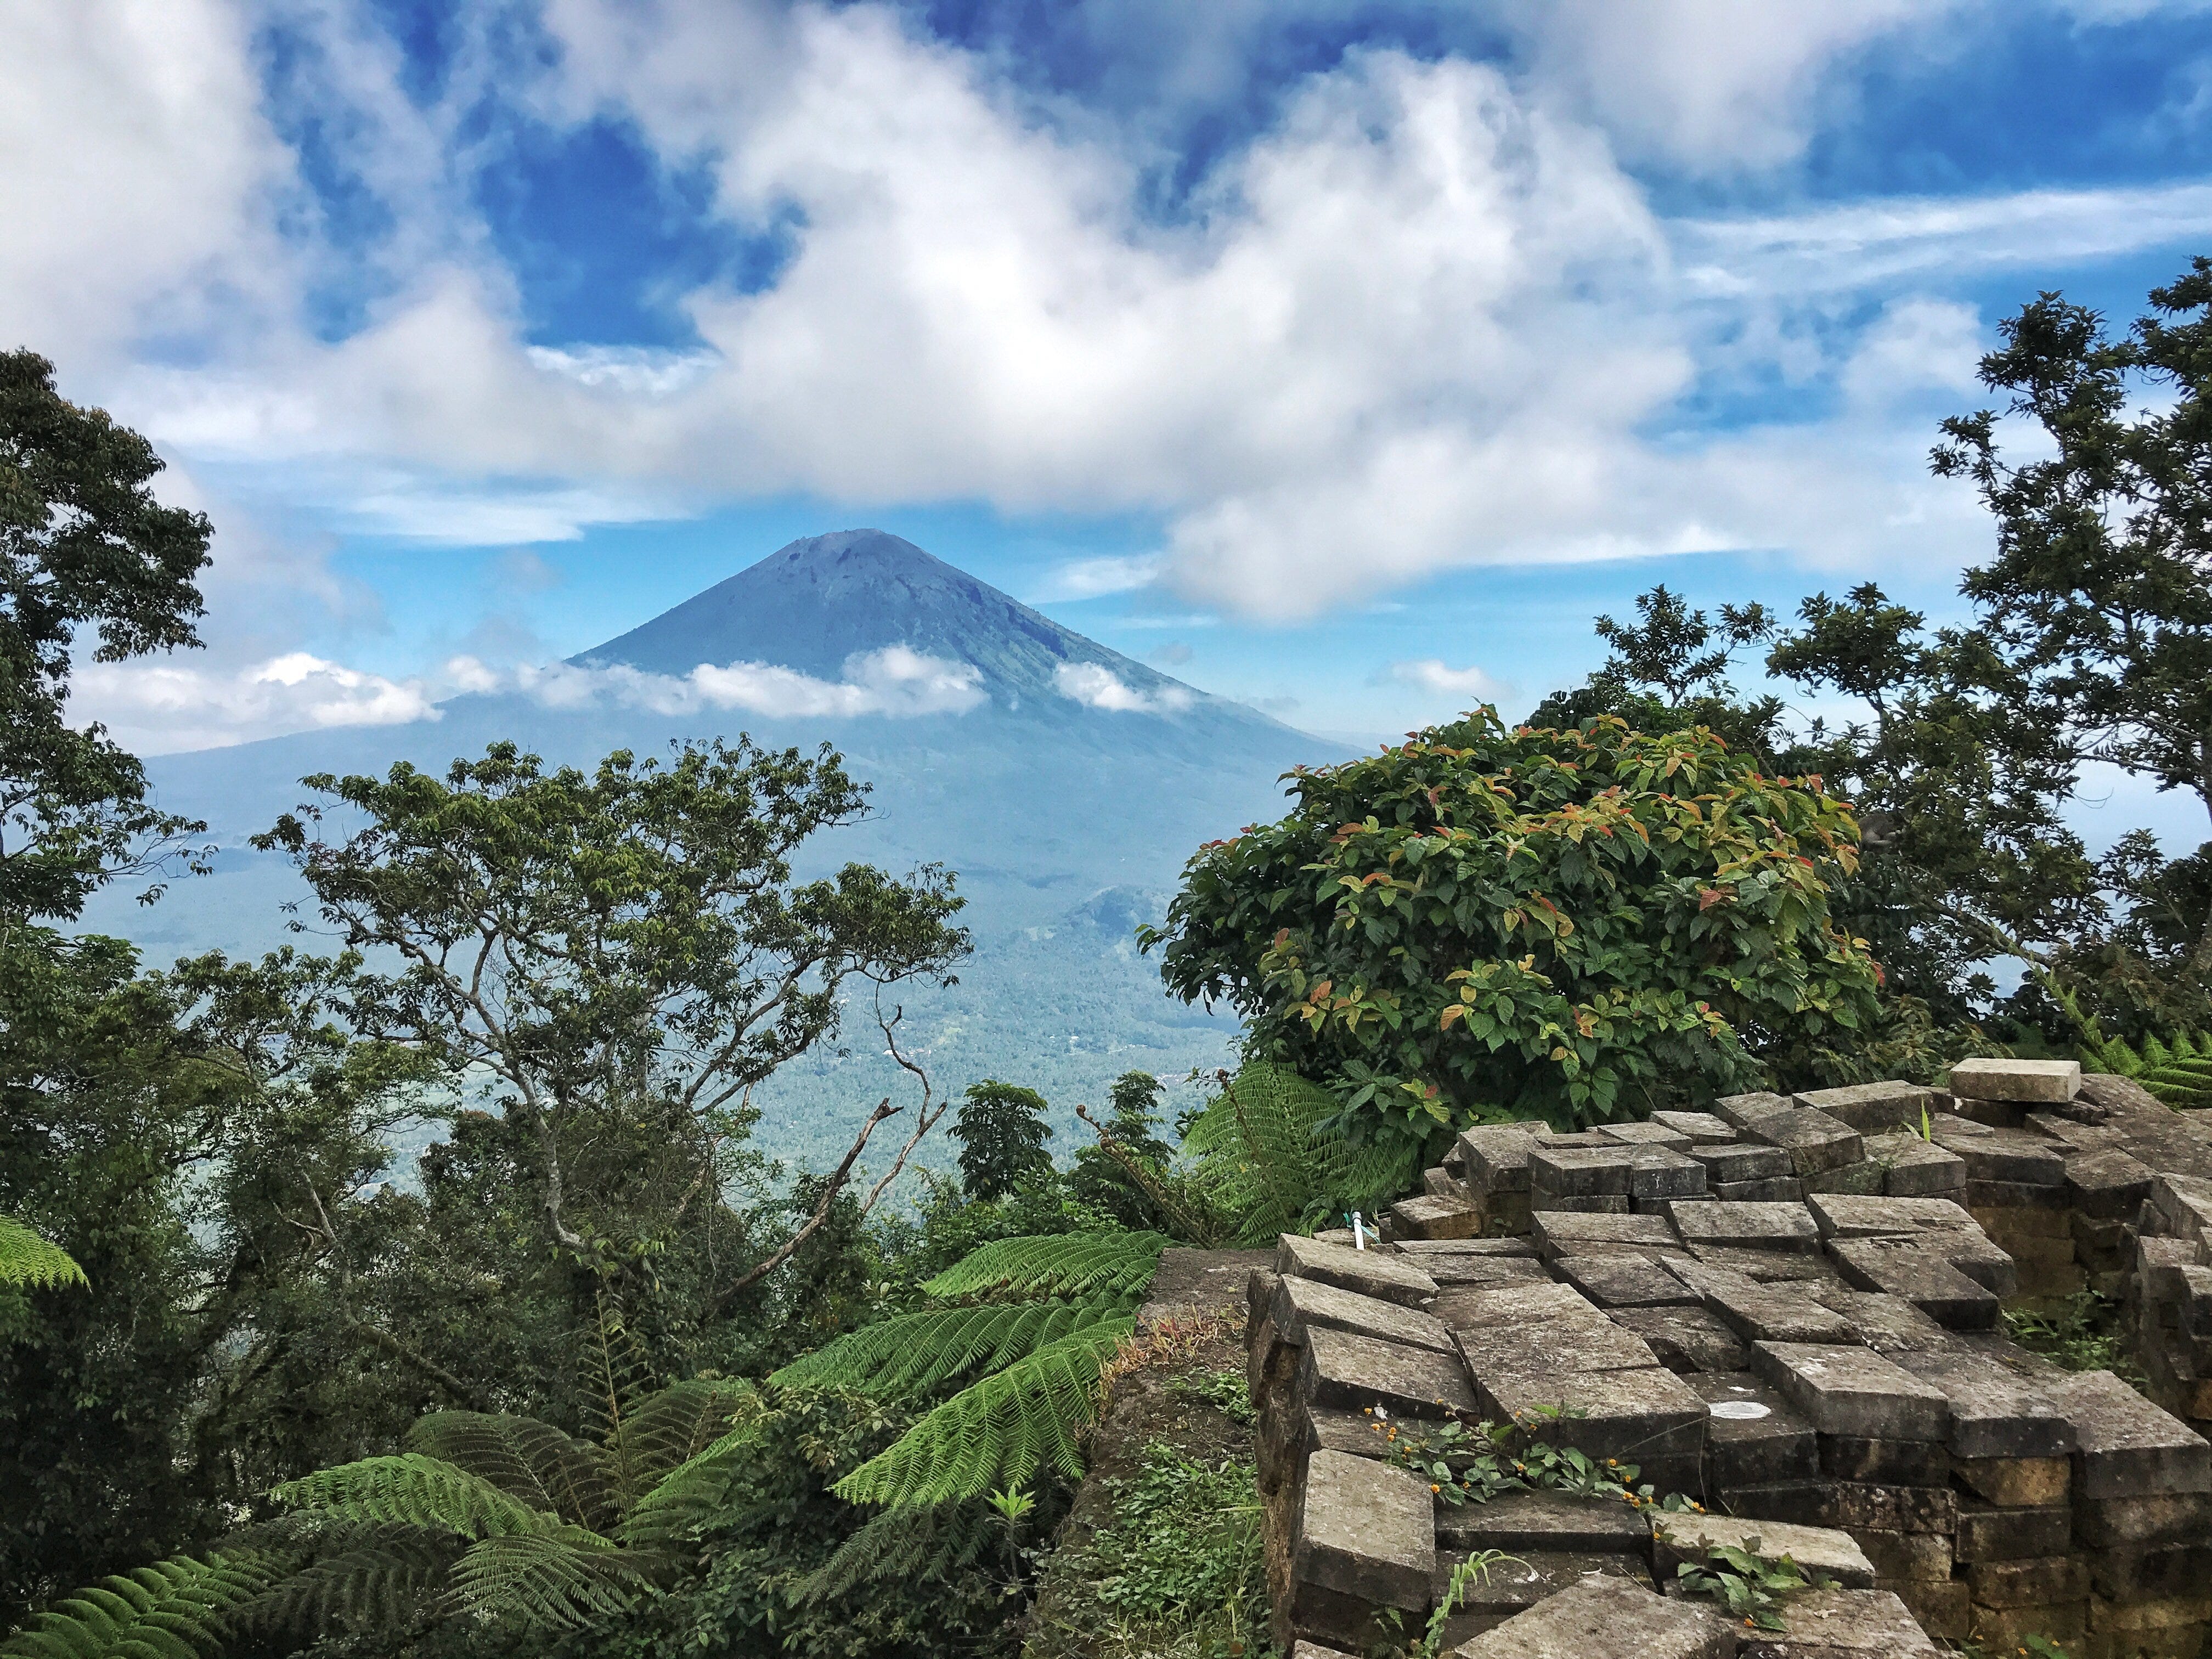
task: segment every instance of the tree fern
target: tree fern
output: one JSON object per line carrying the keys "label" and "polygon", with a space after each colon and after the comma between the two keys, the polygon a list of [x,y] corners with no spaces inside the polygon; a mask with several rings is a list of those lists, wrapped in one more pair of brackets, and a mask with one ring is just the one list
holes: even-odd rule
{"label": "tree fern", "polygon": [[697,1456],[724,1437],[740,1421],[763,1410],[761,1398],[751,1383],[728,1379],[701,1379],[678,1382],[634,1403],[621,1429],[621,1439],[632,1470],[641,1482],[653,1482]]}
{"label": "tree fern", "polygon": [[1083,1296],[1096,1292],[1127,1292],[1149,1284],[1168,1238],[1152,1231],[1017,1237],[985,1245],[921,1286],[927,1295],[942,1301],[983,1295],[1000,1299]]}
{"label": "tree fern", "polygon": [[1072,1480],[1083,1473],[1079,1437],[1095,1419],[1098,1377],[1103,1358],[1134,1328],[1133,1317],[1105,1319],[1041,1348],[1008,1368],[972,1384],[923,1417],[894,1444],[841,1480],[833,1490],[848,1501],[902,1507],[932,1504],[977,1495],[996,1487],[1024,1486],[1042,1465]]}
{"label": "tree fern", "polygon": [[444,1410],[419,1419],[407,1436],[407,1448],[479,1477],[534,1510],[553,1513],[562,1520],[600,1528],[611,1524],[619,1512],[619,1502],[603,1450],[544,1422],[515,1415]]}
{"label": "tree fern", "polygon": [[645,1551],[665,1550],[680,1542],[720,1507],[738,1471],[756,1454],[768,1419],[757,1413],[740,1422],[708,1448],[663,1475],[626,1515],[614,1534],[625,1547]]}
{"label": "tree fern", "polygon": [[629,1414],[653,1389],[649,1359],[610,1299],[602,1291],[597,1299],[595,1322],[583,1333],[580,1375],[583,1415],[606,1453],[606,1471],[625,1503],[639,1492],[642,1476],[632,1462],[630,1440],[624,1431]]}
{"label": "tree fern", "polygon": [[861,1328],[773,1374],[769,1382],[782,1388],[843,1387],[892,1397],[924,1393],[951,1378],[978,1369],[996,1370],[1068,1334],[1130,1310],[1130,1292],[1110,1291],[1079,1302],[989,1303],[896,1316]]}
{"label": "tree fern", "polygon": [[414,1607],[442,1589],[460,1547],[458,1540],[410,1525],[349,1528],[342,1542],[276,1582],[240,1613],[237,1622],[259,1629],[319,1637],[337,1629],[361,1631],[399,1627]]}
{"label": "tree fern", "polygon": [[2079,1053],[2086,1067],[2130,1078],[2164,1103],[2178,1109],[2212,1108],[2212,1036],[2181,1032],[2169,1044],[2153,1034],[2146,1036],[2140,1052],[2119,1037],[2084,1043]]}
{"label": "tree fern", "polygon": [[580,1630],[630,1610],[647,1577],[637,1560],[605,1538],[583,1528],[564,1526],[552,1532],[489,1537],[471,1545],[452,1570],[451,1600],[457,1609],[480,1620],[518,1624],[529,1628]]}
{"label": "tree fern", "polygon": [[806,1577],[792,1593],[793,1601],[811,1602],[835,1598],[866,1582],[886,1578],[947,1577],[971,1565],[1001,1534],[1001,1524],[982,1502],[967,1499],[927,1506],[889,1509],[876,1515],[843,1542],[831,1559]]}
{"label": "tree fern", "polygon": [[421,1452],[367,1459],[324,1470],[278,1487],[274,1494],[281,1503],[346,1522],[405,1524],[443,1531],[469,1539],[546,1532],[562,1524],[556,1515],[532,1507],[483,1477]]}
{"label": "tree fern", "polygon": [[0,1644],[0,1653],[20,1659],[202,1659],[222,1651],[227,1616],[266,1589],[276,1567],[265,1555],[246,1552],[197,1559],[181,1556],[106,1579],[40,1614],[33,1625]]}
{"label": "tree fern", "polygon": [[88,1282],[76,1262],[64,1251],[28,1227],[0,1214],[0,1283],[34,1288],[46,1288],[66,1285],[84,1285]]}
{"label": "tree fern", "polygon": [[1285,1231],[1304,1231],[1345,1207],[1365,1207],[1413,1184],[1414,1158],[1411,1151],[1378,1146],[1353,1146],[1332,1124],[1340,1105],[1330,1093],[1283,1067],[1255,1061],[1244,1066],[1199,1115],[1184,1138],[1184,1152],[1197,1158],[1194,1182],[1218,1209],[1239,1218],[1237,1242],[1264,1246]]}

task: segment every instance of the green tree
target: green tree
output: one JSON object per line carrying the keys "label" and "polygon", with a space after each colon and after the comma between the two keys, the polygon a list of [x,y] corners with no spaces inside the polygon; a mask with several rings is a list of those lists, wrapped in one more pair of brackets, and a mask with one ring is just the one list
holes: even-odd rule
{"label": "green tree", "polygon": [[1118,1076],[1109,1086],[1108,1115],[1103,1125],[1079,1109],[1098,1134],[1096,1143],[1078,1148],[1066,1181],[1070,1194],[1081,1203],[1115,1217],[1125,1227],[1179,1234],[1184,1230],[1175,1211],[1174,1147],[1160,1136],[1163,1117],[1159,1104],[1164,1090],[1159,1079],[1148,1073],[1132,1071]]}
{"label": "green tree", "polygon": [[1049,1109],[1043,1097],[1033,1090],[988,1079],[968,1087],[951,1133],[962,1146],[957,1161],[963,1188],[970,1200],[989,1203],[1011,1196],[1024,1184],[1051,1175],[1054,1165],[1045,1146],[1054,1133],[1046,1119]]}
{"label": "green tree", "polygon": [[1832,927],[1826,884],[1856,866],[1856,825],[1818,786],[1772,778],[1704,732],[1643,736],[1606,717],[1571,731],[1507,730],[1486,708],[1365,759],[1294,775],[1297,805],[1285,818],[1203,849],[1191,860],[1164,929],[1146,931],[1171,991],[1187,1000],[1226,1000],[1245,1017],[1250,1057],[1277,1061],[1337,1092],[1360,1137],[1421,1141],[1486,1109],[1540,1113],[1562,1122],[1607,1120],[1749,1085],[1802,1044],[1863,1027],[1875,1016],[1875,970],[1862,945]]}

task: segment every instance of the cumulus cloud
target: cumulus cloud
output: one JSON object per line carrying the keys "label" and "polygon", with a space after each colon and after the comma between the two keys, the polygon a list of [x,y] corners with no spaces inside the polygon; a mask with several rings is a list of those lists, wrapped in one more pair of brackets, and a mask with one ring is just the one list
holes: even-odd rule
{"label": "cumulus cloud", "polygon": [[978,670],[972,665],[936,658],[898,644],[849,659],[842,679],[831,682],[769,663],[739,661],[720,665],[700,664],[681,678],[616,664],[568,664],[497,671],[466,656],[448,662],[447,675],[460,690],[520,692],[550,708],[567,709],[605,705],[641,708],[664,714],[687,714],[707,709],[733,709],[773,717],[915,716],[970,712],[988,700]]}
{"label": "cumulus cloud", "polygon": [[1055,669],[1054,687],[1063,696],[1085,706],[1109,712],[1159,714],[1176,712],[1191,707],[1193,696],[1186,689],[1171,685],[1149,692],[1132,687],[1103,665],[1092,663],[1066,663]]}
{"label": "cumulus cloud", "polygon": [[1510,694],[1511,688],[1476,665],[1455,669],[1436,658],[1394,662],[1376,681],[1407,684],[1433,696],[1493,702]]}
{"label": "cumulus cloud", "polygon": [[125,664],[90,663],[78,668],[70,702],[74,712],[101,720],[124,745],[139,752],[156,753],[222,746],[285,732],[348,726],[382,726],[440,718],[431,686],[422,678],[394,679],[355,669],[302,652],[292,652],[246,668],[227,671],[173,660]]}

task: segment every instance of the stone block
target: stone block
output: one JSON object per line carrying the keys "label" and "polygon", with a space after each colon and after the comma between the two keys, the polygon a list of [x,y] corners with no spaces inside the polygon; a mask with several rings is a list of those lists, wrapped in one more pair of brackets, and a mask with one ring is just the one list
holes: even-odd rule
{"label": "stone block", "polygon": [[2044,1557],[1980,1561],[1968,1564],[1966,1575],[1973,1601],[1980,1606],[1999,1608],[2047,1606],[2083,1600],[2089,1591],[2089,1573],[2082,1559],[2067,1553]]}
{"label": "stone block", "polygon": [[1674,1226],[1662,1215],[1596,1214],[1546,1212],[1536,1216],[1532,1224],[1533,1240],[1540,1254],[1547,1259],[1581,1252],[1593,1246],[1620,1246],[1641,1252],[1682,1252],[1683,1245]]}
{"label": "stone block", "polygon": [[1352,1249],[1286,1233],[1279,1237],[1274,1268],[1279,1274],[1311,1279],[1358,1293],[1417,1308],[1437,1295],[1437,1285],[1426,1273],[1397,1254]]}
{"label": "stone block", "polygon": [[2128,1602],[2199,1595],[2212,1580],[2212,1545],[2197,1540],[2189,1544],[2144,1550],[2111,1550],[2097,1552],[2085,1558],[2096,1593],[2116,1601]]}
{"label": "stone block", "polygon": [[2069,1603],[2014,1608],[1995,1608],[1977,1601],[1972,1603],[1972,1629],[1986,1652],[1994,1646],[2000,1653],[2025,1651],[2025,1638],[2033,1634],[2070,1647],[2086,1631],[2086,1604],[2079,1601]]}
{"label": "stone block", "polygon": [[1443,1326],[1429,1313],[1352,1291],[1316,1279],[1277,1276],[1268,1316],[1281,1340],[1304,1345],[1310,1328],[1317,1326],[1388,1341],[1452,1352],[1450,1339]]}
{"label": "stone block", "polygon": [[1700,1306],[1700,1298],[1665,1270],[1649,1260],[1624,1257],[1570,1256],[1561,1257],[1557,1267],[1562,1278],[1601,1309],[1609,1310],[1629,1307]]}
{"label": "stone block", "polygon": [[1827,1114],[1866,1135],[1920,1122],[1923,1109],[1931,1108],[1931,1091],[1923,1087],[1893,1080],[1797,1093],[1795,1103]]}
{"label": "stone block", "polygon": [[1952,1578],[1954,1561],[1953,1541],[1949,1535],[1937,1533],[1896,1533],[1869,1530],[1856,1534],[1857,1541],[1875,1568],[1876,1587],[1896,1589],[1903,1584],[1935,1581],[1947,1583]]}
{"label": "stone block", "polygon": [[1400,1239],[1462,1239],[1475,1237],[1482,1231],[1485,1212],[1475,1204],[1456,1197],[1423,1196],[1399,1200],[1389,1207],[1389,1218]]}
{"label": "stone block", "polygon": [[1909,1237],[1929,1231],[1950,1232],[1978,1231],[1970,1213],[1960,1205],[1947,1199],[1851,1194],[1814,1194],[1805,1204],[1822,1238]]}
{"label": "stone block", "polygon": [[1387,1458],[1389,1419],[1377,1418],[1369,1412],[1301,1403],[1297,1407],[1297,1419],[1291,1437],[1301,1460],[1317,1451],[1327,1450],[1372,1458]]}
{"label": "stone block", "polygon": [[1935,1243],[1911,1237],[1838,1238],[1830,1241],[1829,1252],[1846,1282],[1861,1290],[1893,1295],[1910,1303],[1946,1329],[1989,1330],[1996,1325],[2000,1305],[1995,1294],[1952,1266]]}
{"label": "stone block", "polygon": [[1564,1372],[1591,1372],[1638,1369],[1656,1365],[1656,1359],[1643,1340],[1584,1304],[1576,1317],[1554,1320],[1540,1324],[1507,1323],[1454,1329],[1453,1334],[1465,1363],[1478,1381],[1494,1371],[1528,1371],[1547,1368]]}
{"label": "stone block", "polygon": [[1473,1196],[1450,1168],[1440,1165],[1423,1170],[1423,1192],[1425,1196],[1466,1200]]}
{"label": "stone block", "polygon": [[1707,1186],[1706,1165],[1680,1152],[1658,1146],[1638,1147],[1629,1175],[1629,1193],[1640,1206],[1647,1203],[1705,1196]]}
{"label": "stone block", "polygon": [[1998,1507],[1977,1499],[1961,1498],[1959,1507],[1958,1530],[1954,1549],[1957,1559],[1965,1563],[2013,1560],[2065,1554],[2071,1549],[2071,1522],[2074,1511],[2064,1506],[2027,1507]]}
{"label": "stone block", "polygon": [[1871,1589],[1875,1575],[1874,1565],[1851,1536],[1841,1530],[1723,1516],[1653,1513],[1651,1522],[1654,1571],[1662,1583],[1674,1581],[1682,1563],[1702,1564],[1710,1548],[1722,1547],[1741,1549],[1768,1560],[1791,1559],[1809,1575],[1824,1575],[1844,1588]]}
{"label": "stone block", "polygon": [[1573,1447],[1591,1456],[1650,1465],[1663,1459],[1685,1458],[1694,1467],[1702,1443],[1707,1407],[1676,1375],[1656,1365],[1648,1368],[1576,1373],[1492,1370],[1479,1377],[1482,1413],[1496,1420],[1516,1419],[1534,1437],[1557,1446]]}
{"label": "stone block", "polygon": [[1736,1202],[1795,1202],[1802,1200],[1804,1186],[1794,1175],[1738,1181],[1713,1182],[1709,1188],[1712,1197],[1717,1200]]}
{"label": "stone block", "polygon": [[1602,1572],[1581,1579],[1546,1601],[1455,1649],[1455,1659],[1735,1659],[1738,1650],[1736,1627],[1705,1603],[1662,1597],[1626,1577]]}
{"label": "stone block", "polygon": [[2149,1203],[2160,1223],[2158,1231],[2166,1235],[2212,1243],[2212,1181],[2163,1171],[2154,1178]]}
{"label": "stone block", "polygon": [[1950,1147],[1964,1162],[1970,1192],[1975,1182],[1999,1183],[2004,1186],[2064,1189],[2066,1149],[2042,1137],[2021,1130],[1996,1129],[1985,1135],[1963,1139]]}
{"label": "stone block", "polygon": [[1923,1440],[1898,1440],[1847,1436],[1819,1435],[1820,1471],[1832,1478],[1852,1481],[1909,1485],[1936,1485],[1948,1482],[1948,1453]]}
{"label": "stone block", "polygon": [[2072,1491],[2073,1468],[2070,1457],[1963,1459],[1954,1456],[1953,1473],[1955,1479],[1990,1504],[2008,1507],[2043,1507],[2067,1504]]}
{"label": "stone block", "polygon": [[1525,1551],[1580,1552],[1602,1554],[1641,1553],[1649,1547],[1650,1527],[1646,1513],[1619,1502],[1573,1497],[1547,1490],[1504,1492],[1486,1503],[1437,1506],[1436,1525],[1438,1547],[1469,1553],[1496,1547],[1515,1554]]}
{"label": "stone block", "polygon": [[1869,1531],[1956,1533],[1958,1498],[1949,1488],[1823,1480],[1735,1488],[1724,1495],[1736,1512],[1793,1521],[1809,1525],[1840,1528],[1856,1534]]}
{"label": "stone block", "polygon": [[1702,1296],[1707,1309],[1747,1342],[1848,1344],[1856,1340],[1846,1319],[1808,1296],[1782,1285],[1762,1284],[1732,1270],[1697,1262],[1669,1262],[1668,1268]]}
{"label": "stone block", "polygon": [[1528,1156],[1537,1145],[1534,1134],[1519,1125],[1479,1126],[1462,1132],[1454,1144],[1463,1162],[1464,1181],[1477,1194],[1526,1193],[1530,1190]]}
{"label": "stone block", "polygon": [[1716,1115],[1700,1112],[1661,1110],[1653,1112],[1651,1121],[1675,1132],[1693,1146],[1733,1142],[1736,1138],[1736,1129]]}
{"label": "stone block", "polygon": [[1953,1346],[1953,1338],[1929,1316],[1904,1298],[1893,1295],[1820,1285],[1807,1287],[1809,1295],[1844,1318],[1858,1341],[1881,1353],[1892,1354]]}
{"label": "stone block", "polygon": [[1950,1425],[1947,1444],[1955,1455],[1968,1460],[2051,1460],[2069,1455],[2075,1446],[2075,1432],[2068,1413],[2035,1378],[1984,1352],[1956,1347],[1897,1355],[1899,1366],[1941,1390],[1948,1403]]}
{"label": "stone block", "polygon": [[2077,1498],[2094,1499],[2212,1491],[2212,1445],[2108,1371],[2062,1373],[2045,1384],[2074,1427],[2076,1438],[2074,1489]]}
{"label": "stone block", "polygon": [[1957,1098],[2036,1104],[2064,1103],[2081,1090],[2082,1073],[2079,1061],[1983,1058],[1963,1060],[1953,1065],[1946,1087]]}
{"label": "stone block", "polygon": [[[2212,1595],[2190,1595],[2129,1603],[2115,1601],[2093,1593],[2087,1606],[2089,1632],[2160,1632],[2203,1625],[2212,1619]],[[2197,1649],[2188,1649],[2185,1659],[2197,1659]],[[2127,1659],[2135,1659],[2131,1650]]]}
{"label": "stone block", "polygon": [[1963,1190],[1966,1177],[1964,1160],[1954,1152],[1910,1133],[1892,1133],[1866,1139],[1866,1155],[1884,1170],[1881,1193],[1887,1197],[1953,1195]]}
{"label": "stone block", "polygon": [[1727,1245],[1695,1245],[1686,1247],[1693,1259],[1707,1266],[1736,1273],[1759,1283],[1814,1284],[1842,1282],[1831,1264],[1820,1254],[1771,1250]]}
{"label": "stone block", "polygon": [[1318,1643],[1306,1640],[1298,1640],[1293,1644],[1290,1659],[1351,1659],[1351,1656],[1344,1654],[1342,1650],[1328,1647]]}
{"label": "stone block", "polygon": [[1637,1150],[1615,1142],[1595,1146],[1536,1146],[1528,1155],[1532,1193],[1565,1197],[1620,1196],[1625,1199],[1630,1193],[1630,1174],[1636,1160]]}
{"label": "stone block", "polygon": [[1455,1288],[1496,1286],[1515,1284],[1548,1281],[1543,1265],[1532,1256],[1446,1256],[1421,1258],[1421,1265],[1439,1286],[1439,1298]]}
{"label": "stone block", "polygon": [[1793,1172],[1801,1178],[1864,1161],[1863,1140],[1857,1131],[1823,1113],[1800,1108],[1759,1117],[1744,1126],[1746,1138],[1778,1147],[1790,1158]]}
{"label": "stone block", "polygon": [[1645,1342],[1660,1364],[1679,1374],[1740,1370],[1748,1364],[1748,1353],[1740,1339],[1701,1304],[1692,1306],[1663,1305],[1608,1310],[1608,1316]]}
{"label": "stone block", "polygon": [[1438,1261],[1474,1258],[1533,1258],[1536,1253],[1533,1243],[1524,1238],[1486,1237],[1462,1239],[1429,1240],[1406,1240],[1399,1245],[1399,1254],[1427,1272]]}
{"label": "stone block", "polygon": [[1455,1356],[1324,1328],[1310,1328],[1297,1371],[1297,1397],[1310,1404],[1358,1411],[1379,1405],[1399,1415],[1435,1418],[1475,1410],[1476,1402],[1462,1364]]}
{"label": "stone block", "polygon": [[1762,1486],[1815,1479],[1819,1472],[1817,1437],[1811,1425],[1770,1385],[1747,1372],[1698,1374],[1684,1378],[1687,1385],[1706,1402],[1705,1480],[1708,1490],[1741,1486]]}
{"label": "stone block", "polygon": [[2063,1182],[2043,1185],[1975,1179],[1969,1176],[1961,1200],[1994,1236],[2004,1229],[2052,1237],[2067,1231],[2063,1218],[2068,1205],[2068,1192]]}
{"label": "stone block", "polygon": [[1787,1155],[1774,1146],[1755,1142],[1735,1140],[1722,1143],[1694,1143],[1686,1149],[1688,1155],[1705,1165],[1712,1183],[1734,1182],[1790,1176],[1792,1170]]}
{"label": "stone block", "polygon": [[[1493,1629],[1589,1577],[1611,1577],[1651,1591],[1651,1575],[1642,1549],[1632,1553],[1530,1550],[1495,1563],[1464,1587],[1456,1610],[1443,1628],[1442,1642],[1451,1645]],[[1432,1586],[1432,1597],[1440,1600],[1449,1586],[1451,1570],[1465,1559],[1463,1554],[1440,1555]]]}
{"label": "stone block", "polygon": [[1942,1392],[1903,1369],[1897,1362],[1864,1347],[1762,1340],[1754,1344],[1752,1370],[1771,1382],[1822,1433],[1875,1438],[1943,1440],[1948,1429],[1949,1408]]}
{"label": "stone block", "polygon": [[1805,1252],[1817,1251],[1819,1231],[1813,1215],[1803,1203],[1749,1203],[1719,1201],[1682,1205],[1669,1212],[1675,1231],[1686,1243]]}
{"label": "stone block", "polygon": [[1815,1193],[1879,1195],[1883,1190],[1885,1167],[1870,1159],[1801,1177],[1801,1190],[1808,1196]]}
{"label": "stone block", "polygon": [[1619,1144],[1641,1147],[1649,1146],[1680,1150],[1690,1145],[1689,1136],[1655,1119],[1651,1121],[1631,1121],[1599,1125],[1595,1131],[1607,1140]]}
{"label": "stone block", "polygon": [[1531,1215],[1552,1212],[1573,1212],[1629,1214],[1632,1209],[1631,1199],[1625,1193],[1587,1195],[1558,1195],[1539,1189],[1530,1195]]}
{"label": "stone block", "polygon": [[2064,1166],[2069,1206],[2082,1215],[2099,1219],[2122,1219],[2135,1215],[2149,1195],[2154,1175],[2150,1168],[2126,1152],[2117,1149],[2079,1154],[2065,1159]]}
{"label": "stone block", "polygon": [[1793,1103],[1788,1097],[1778,1094],[1760,1091],[1722,1097],[1713,1103],[1712,1114],[1739,1131],[1748,1123],[1759,1118],[1794,1109]]}
{"label": "stone block", "polygon": [[1291,1553],[1292,1582],[1336,1592],[1372,1605],[1418,1612],[1426,1607],[1437,1559],[1431,1500],[1427,1485],[1408,1471],[1380,1462],[1326,1450],[1315,1453],[1308,1462],[1303,1499]]}
{"label": "stone block", "polygon": [[2141,1549],[2212,1538],[2212,1492],[2148,1494],[2133,1498],[2084,1500],[2074,1507],[2075,1540],[2092,1549]]}
{"label": "stone block", "polygon": [[1440,1293],[1430,1310],[1449,1329],[1460,1330],[1497,1325],[1519,1325],[1534,1328],[1601,1316],[1573,1287],[1547,1280],[1460,1289]]}
{"label": "stone block", "polygon": [[1887,1583],[1877,1579],[1877,1589],[1893,1592],[1903,1601],[1926,1636],[1948,1643],[1966,1639],[1972,1632],[1972,1608],[1966,1583],[1960,1581],[1903,1580]]}
{"label": "stone block", "polygon": [[1902,1598],[1890,1590],[1837,1589],[1811,1592],[1790,1601],[1780,1613],[1785,1629],[1778,1634],[1747,1630],[1738,1652],[1739,1659],[1939,1659],[1939,1652]]}

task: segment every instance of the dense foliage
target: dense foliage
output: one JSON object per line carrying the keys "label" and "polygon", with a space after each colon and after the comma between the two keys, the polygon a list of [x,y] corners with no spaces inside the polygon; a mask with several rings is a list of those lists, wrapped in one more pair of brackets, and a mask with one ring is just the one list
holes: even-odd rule
{"label": "dense foliage", "polygon": [[1156,943],[1169,985],[1182,997],[1229,1000],[1244,1017],[1253,1051],[1337,1088],[1346,1108],[1413,1139],[1486,1109],[1588,1122],[1744,1088],[1799,1045],[1873,1021],[1876,975],[1863,946],[1831,924],[1825,882],[1855,867],[1856,825],[1815,781],[1773,777],[1703,732],[1645,737],[1605,716],[1571,730],[1508,730],[1485,709],[1358,762],[1297,775],[1292,813],[1198,854]]}

